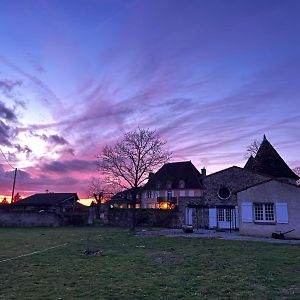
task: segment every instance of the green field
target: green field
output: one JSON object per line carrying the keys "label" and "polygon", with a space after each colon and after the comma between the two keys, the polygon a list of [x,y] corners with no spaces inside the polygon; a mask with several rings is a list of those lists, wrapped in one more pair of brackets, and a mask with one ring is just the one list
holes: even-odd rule
{"label": "green field", "polygon": [[[0,261],[0,299],[169,299],[300,299],[300,246],[253,242],[206,239],[155,237],[135,237],[128,230],[109,228],[75,228],[0,229],[1,246]],[[65,243],[69,244],[57,248],[7,261],[3,260]],[[82,253],[87,249],[101,251],[98,256],[87,256]]]}

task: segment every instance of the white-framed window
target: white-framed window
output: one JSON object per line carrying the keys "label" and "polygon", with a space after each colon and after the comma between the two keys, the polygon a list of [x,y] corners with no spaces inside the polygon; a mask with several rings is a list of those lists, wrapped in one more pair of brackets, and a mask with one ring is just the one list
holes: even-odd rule
{"label": "white-framed window", "polygon": [[152,191],[147,191],[147,196],[148,200],[150,198],[152,198]]}
{"label": "white-framed window", "polygon": [[179,193],[180,197],[184,197],[185,195],[185,190],[180,190]]}
{"label": "white-framed window", "polygon": [[171,190],[168,190],[167,193],[167,199],[170,200],[171,200],[173,194]]}
{"label": "white-framed window", "polygon": [[225,221],[224,210],[225,209],[218,209],[218,221],[221,222]]}
{"label": "white-framed window", "polygon": [[194,190],[189,190],[189,197],[194,197],[195,193],[194,194]]}
{"label": "white-framed window", "polygon": [[160,195],[160,191],[156,191],[156,197],[159,197]]}
{"label": "white-framed window", "polygon": [[274,203],[254,203],[254,221],[257,222],[275,222],[275,216],[274,207]]}

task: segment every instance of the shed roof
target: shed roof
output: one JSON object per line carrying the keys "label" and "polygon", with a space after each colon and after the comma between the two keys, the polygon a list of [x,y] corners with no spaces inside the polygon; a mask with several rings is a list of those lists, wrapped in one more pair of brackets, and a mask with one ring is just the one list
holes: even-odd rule
{"label": "shed roof", "polygon": [[59,205],[65,201],[74,197],[76,201],[79,200],[77,193],[37,193],[26,198],[18,201],[11,205],[18,206],[55,206]]}

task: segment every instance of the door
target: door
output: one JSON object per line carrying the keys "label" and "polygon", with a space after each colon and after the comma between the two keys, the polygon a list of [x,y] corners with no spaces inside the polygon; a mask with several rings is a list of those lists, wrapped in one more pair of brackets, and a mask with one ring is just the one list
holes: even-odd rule
{"label": "door", "polygon": [[186,220],[185,218],[186,222],[186,225],[193,225],[192,212],[192,208],[186,207]]}
{"label": "door", "polygon": [[218,208],[217,212],[218,228],[227,229],[232,229],[236,228],[236,216],[235,209],[229,208]]}

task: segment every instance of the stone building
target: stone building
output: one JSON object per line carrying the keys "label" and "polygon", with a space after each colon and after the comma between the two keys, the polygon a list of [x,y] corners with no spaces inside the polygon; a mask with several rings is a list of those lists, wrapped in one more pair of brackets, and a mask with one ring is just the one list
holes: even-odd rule
{"label": "stone building", "polygon": [[205,169],[202,170],[202,175],[190,161],[168,163],[164,165],[155,173],[150,173],[148,181],[143,188],[141,200],[141,208],[173,208],[178,205],[179,198],[187,198],[191,200],[197,198],[203,197],[203,190],[201,180],[205,173]]}
{"label": "stone building", "polygon": [[195,227],[201,227],[225,229],[238,229],[241,221],[241,216],[239,212],[237,197],[237,192],[264,182],[271,179],[276,179],[294,185],[299,178],[288,166],[267,139],[265,136],[255,157],[251,156],[248,160],[244,168],[234,166],[211,174],[202,178],[203,197],[197,201],[190,201],[187,199],[179,199],[179,208],[184,216],[184,224],[192,225]]}

